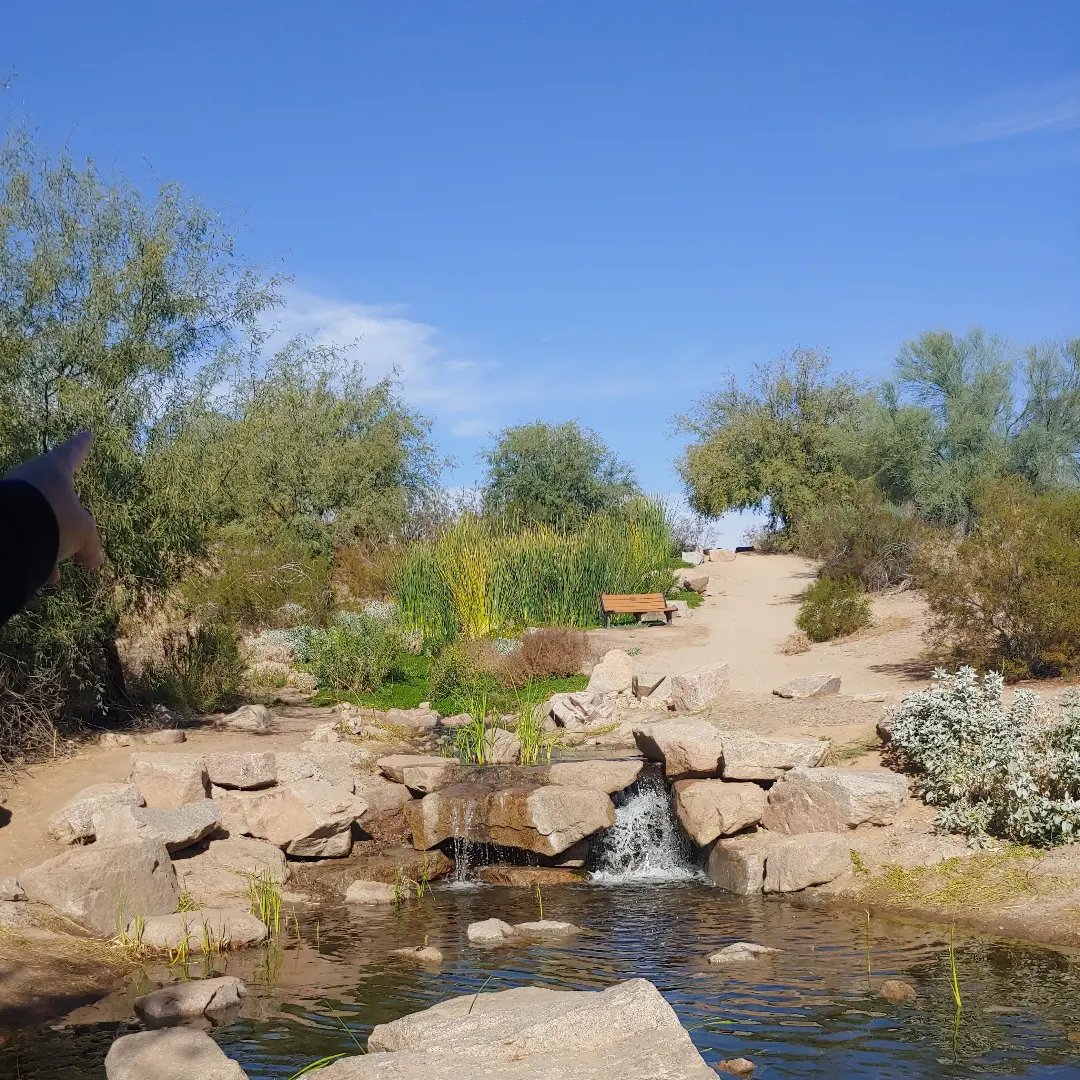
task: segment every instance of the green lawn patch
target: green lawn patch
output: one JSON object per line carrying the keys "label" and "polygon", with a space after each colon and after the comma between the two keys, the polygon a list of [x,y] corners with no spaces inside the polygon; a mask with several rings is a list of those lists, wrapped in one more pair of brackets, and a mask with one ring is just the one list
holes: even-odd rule
{"label": "green lawn patch", "polygon": [[685,601],[691,609],[699,607],[703,602],[703,596],[694,590],[684,589],[671,590],[667,595],[668,600],[676,600]]}

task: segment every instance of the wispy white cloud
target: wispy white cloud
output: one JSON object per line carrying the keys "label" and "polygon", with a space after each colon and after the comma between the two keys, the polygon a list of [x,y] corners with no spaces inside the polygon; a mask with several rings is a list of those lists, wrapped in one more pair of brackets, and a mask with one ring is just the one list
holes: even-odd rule
{"label": "wispy white cloud", "polygon": [[1075,130],[1080,128],[1080,74],[1034,86],[1016,89],[983,99],[963,109],[919,123],[910,136],[916,146],[955,146],[979,144],[1016,138],[1041,132]]}

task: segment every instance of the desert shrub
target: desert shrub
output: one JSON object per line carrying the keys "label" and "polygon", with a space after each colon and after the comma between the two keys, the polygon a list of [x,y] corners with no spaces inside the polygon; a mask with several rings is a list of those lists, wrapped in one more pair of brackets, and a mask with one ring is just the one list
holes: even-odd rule
{"label": "desert shrub", "polygon": [[851,577],[834,578],[826,576],[820,578],[804,592],[796,622],[797,627],[804,632],[812,642],[822,642],[849,635],[869,625],[871,618],[871,610],[868,598],[859,582]]}
{"label": "desert shrub", "polygon": [[504,688],[519,688],[534,680],[567,677],[580,673],[588,654],[587,640],[582,632],[561,628],[542,628],[525,635],[520,648],[503,657],[502,662],[492,673]]}
{"label": "desert shrub", "polygon": [[405,551],[400,547],[388,546],[373,547],[356,545],[339,547],[335,552],[333,560],[333,580],[349,598],[356,600],[368,598],[387,598],[391,593],[394,581]]}
{"label": "desert shrub", "polygon": [[797,630],[788,635],[778,646],[777,651],[783,655],[798,655],[810,651],[812,644],[806,633],[801,630]]}
{"label": "desert shrub", "polygon": [[939,654],[982,668],[998,668],[1009,678],[1069,676],[1080,672],[1080,493],[1073,491],[1038,496],[1013,485],[989,489],[978,502],[979,517],[972,534],[952,548],[943,543],[928,551],[918,571],[932,616],[931,641]]}
{"label": "desert shrub", "polygon": [[837,578],[849,576],[860,582],[866,589],[876,590],[900,583],[910,578],[924,526],[909,512],[891,505],[875,493],[862,489],[849,500],[816,506],[803,515],[792,531],[793,545],[800,554],[821,561],[824,575]]}
{"label": "desert shrub", "polygon": [[145,667],[139,680],[143,692],[152,699],[188,714],[200,714],[227,710],[238,704],[246,665],[234,628],[221,622],[201,625],[163,638],[160,658]]}
{"label": "desert shrub", "polygon": [[444,647],[433,658],[428,677],[431,700],[458,698],[472,694],[485,685],[491,687],[493,682],[484,662],[484,645],[480,642],[464,638],[460,638]]}
{"label": "desert shrub", "polygon": [[540,526],[518,528],[504,521],[464,515],[432,541],[414,546],[403,562],[393,589],[403,626],[421,631],[427,643],[437,648],[460,633],[477,638],[518,631],[528,626],[590,626],[598,623],[598,596],[604,592],[657,592],[671,580],[666,567],[674,547],[663,506],[640,498],[619,509],[595,515],[571,530]]}
{"label": "desert shrub", "polygon": [[305,649],[306,663],[320,688],[351,692],[370,692],[378,689],[400,672],[400,660],[403,650],[402,635],[395,622],[362,611],[335,622],[325,629],[316,629],[306,637]]}
{"label": "desert shrub", "polygon": [[1039,846],[1073,842],[1080,836],[1080,702],[1075,697],[1059,710],[1052,709],[1031,691],[1017,690],[1009,708],[1003,702],[1004,681],[997,672],[979,677],[972,668],[962,667],[954,675],[938,669],[930,689],[910,694],[893,710],[889,753],[895,762],[913,772],[918,790],[926,802],[940,807],[936,824],[943,830],[978,837],[988,835]]}
{"label": "desert shrub", "polygon": [[329,556],[313,555],[306,542],[285,534],[268,544],[234,531],[216,546],[211,562],[182,582],[181,591],[186,604],[197,616],[218,618],[246,628],[288,626],[302,623],[323,625],[333,610],[334,599],[330,581],[331,561]]}

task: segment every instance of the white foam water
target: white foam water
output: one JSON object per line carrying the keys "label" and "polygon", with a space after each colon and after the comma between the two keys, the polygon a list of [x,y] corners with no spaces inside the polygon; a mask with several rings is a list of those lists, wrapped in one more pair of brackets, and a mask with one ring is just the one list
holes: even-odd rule
{"label": "white foam water", "polygon": [[595,839],[591,856],[593,868],[591,879],[598,884],[645,884],[694,880],[702,876],[695,864],[693,847],[678,823],[668,789],[662,778],[654,773],[646,773],[626,792],[616,798],[615,824]]}

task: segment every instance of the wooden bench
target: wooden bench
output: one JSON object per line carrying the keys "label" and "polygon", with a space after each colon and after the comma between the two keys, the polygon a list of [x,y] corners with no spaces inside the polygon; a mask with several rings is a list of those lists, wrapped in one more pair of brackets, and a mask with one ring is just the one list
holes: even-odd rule
{"label": "wooden bench", "polygon": [[614,614],[633,614],[639,617],[643,614],[659,612],[666,616],[666,621],[670,625],[677,608],[670,606],[662,593],[654,594],[602,594],[600,598],[600,608],[605,626],[610,626],[610,617]]}

